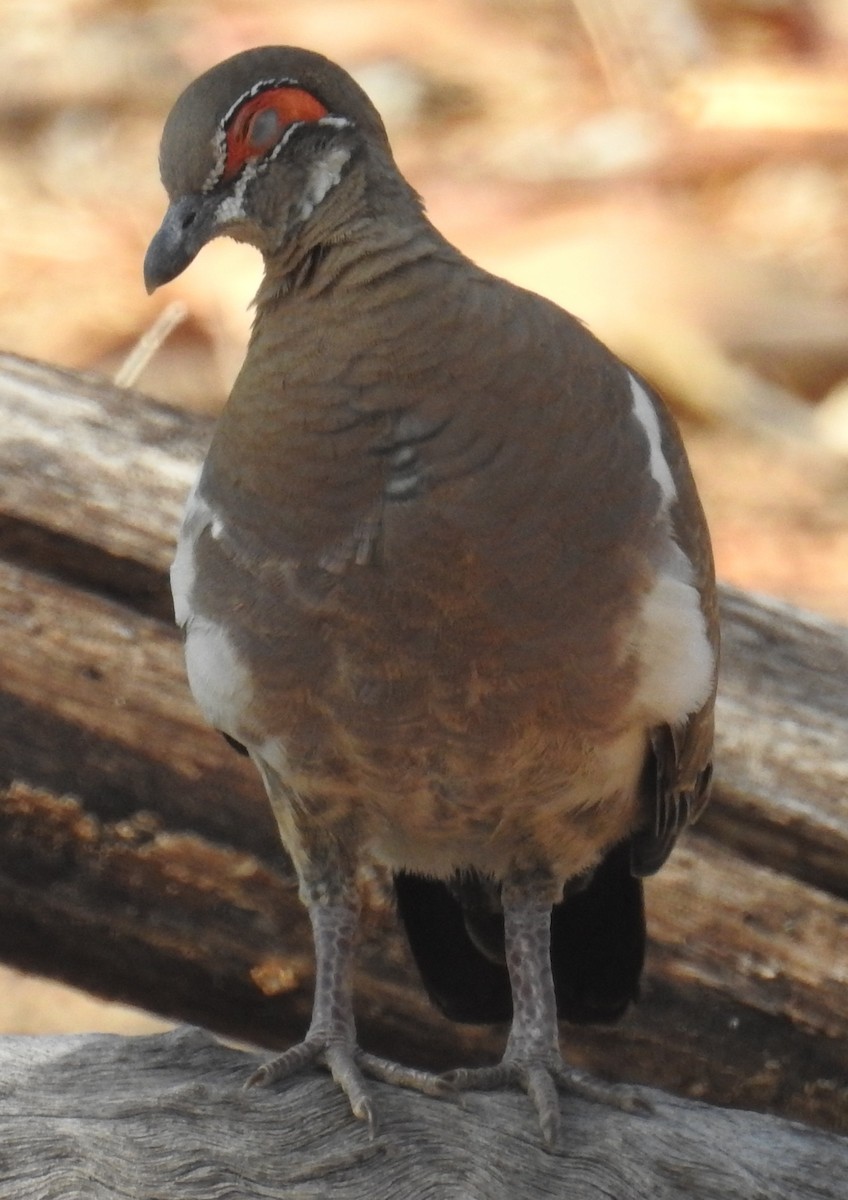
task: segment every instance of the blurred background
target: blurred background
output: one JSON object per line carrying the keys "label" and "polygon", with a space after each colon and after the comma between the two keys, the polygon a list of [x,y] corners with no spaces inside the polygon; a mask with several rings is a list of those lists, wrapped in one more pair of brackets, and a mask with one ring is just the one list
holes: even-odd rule
{"label": "blurred background", "polygon": [[[567,306],[662,390],[681,422],[712,528],[720,577],[843,620],[848,619],[848,2],[842,0],[62,0],[0,0],[0,348],[129,382],[161,399],[211,413],[220,409],[243,354],[261,264],[254,251],[217,241],[172,285],[148,299],[141,281],[141,258],[166,204],[157,173],[157,146],[164,118],[179,91],[205,67],[250,45],[290,42],[321,51],[353,72],[383,113],[402,170],[423,196],[434,224],[479,263]],[[97,1029],[133,1032],[158,1027],[148,1017],[0,969],[0,1031]],[[158,347],[139,370],[136,346],[144,338]]]}

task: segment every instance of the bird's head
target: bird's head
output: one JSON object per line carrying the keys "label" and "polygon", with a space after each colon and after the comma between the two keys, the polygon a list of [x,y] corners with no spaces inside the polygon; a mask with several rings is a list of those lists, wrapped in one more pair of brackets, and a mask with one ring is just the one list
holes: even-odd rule
{"label": "bird's head", "polygon": [[[293,239],[333,235],[334,208],[338,222],[350,214],[351,192],[367,193],[370,181],[379,175],[403,183],[394,167],[384,126],[369,98],[348,74],[319,54],[287,47],[263,47],[240,53],[205,72],[180,95],[166,121],[160,149],[160,172],[170,203],[161,225],[150,244],[144,262],[145,285],[150,292],[179,275],[211,238],[224,235],[255,245],[268,258]],[[338,199],[347,192],[347,209]]]}

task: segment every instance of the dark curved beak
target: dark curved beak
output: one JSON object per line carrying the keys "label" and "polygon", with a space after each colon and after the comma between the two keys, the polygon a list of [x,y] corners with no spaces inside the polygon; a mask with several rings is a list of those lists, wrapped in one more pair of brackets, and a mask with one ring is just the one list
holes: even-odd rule
{"label": "dark curved beak", "polygon": [[193,260],[202,247],[212,235],[213,229],[206,196],[190,195],[173,202],[167,210],[159,229],[151,241],[145,256],[143,270],[146,289],[150,293],[177,277]]}

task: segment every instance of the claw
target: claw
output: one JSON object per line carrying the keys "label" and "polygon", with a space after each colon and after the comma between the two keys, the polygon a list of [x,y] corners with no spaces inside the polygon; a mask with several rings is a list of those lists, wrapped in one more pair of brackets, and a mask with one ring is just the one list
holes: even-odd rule
{"label": "claw", "polygon": [[555,1081],[548,1069],[539,1067],[527,1070],[525,1084],[526,1090],[536,1109],[545,1144],[550,1150],[557,1145],[560,1125],[559,1100]]}
{"label": "claw", "polygon": [[373,1105],[358,1066],[356,1048],[335,1045],[324,1049],[323,1058],[335,1081],[347,1096],[353,1115],[358,1119],[368,1121],[370,1136],[374,1136],[376,1123]]}
{"label": "claw", "polygon": [[266,1087],[270,1080],[269,1074],[263,1064],[253,1072],[245,1081],[242,1086],[244,1090],[248,1090],[254,1087]]}
{"label": "claw", "polygon": [[291,1047],[278,1056],[259,1066],[247,1080],[244,1087],[267,1086],[298,1072],[306,1066],[320,1059],[324,1052],[324,1044],[318,1040],[312,1041],[308,1039]]}
{"label": "claw", "polygon": [[452,1090],[442,1077],[429,1072],[412,1068],[364,1052],[353,1042],[340,1044],[325,1037],[313,1035],[257,1068],[243,1085],[245,1089],[257,1086],[267,1086],[292,1075],[313,1063],[325,1065],[347,1098],[353,1115],[366,1123],[372,1140],[379,1130],[376,1109],[364,1079],[366,1075],[379,1080],[434,1096],[448,1096]]}
{"label": "claw", "polygon": [[379,1129],[379,1123],[373,1106],[369,1100],[365,1100],[358,1110],[354,1109],[354,1116],[361,1120],[365,1120],[367,1123],[369,1139],[373,1141],[376,1136]]}

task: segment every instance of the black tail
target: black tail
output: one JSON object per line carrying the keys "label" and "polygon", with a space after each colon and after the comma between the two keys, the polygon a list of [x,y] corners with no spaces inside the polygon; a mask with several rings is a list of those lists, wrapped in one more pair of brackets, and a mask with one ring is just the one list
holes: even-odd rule
{"label": "black tail", "polygon": [[[569,896],[552,909],[551,954],[559,1017],[575,1023],[608,1023],[618,1019],[637,996],[645,949],[645,923],[641,881],[631,874],[629,844],[622,844],[608,853],[585,888]],[[463,887],[401,872],[395,879],[398,910],[425,987],[432,1001],[448,1017],[459,1022],[492,1023],[510,1020],[512,1012],[511,990],[503,953],[503,920],[499,914],[470,913],[463,901]],[[481,888],[473,887],[475,899]]]}

